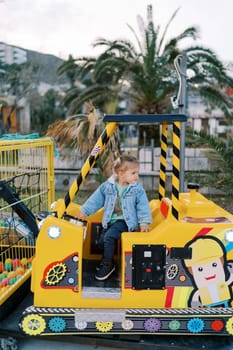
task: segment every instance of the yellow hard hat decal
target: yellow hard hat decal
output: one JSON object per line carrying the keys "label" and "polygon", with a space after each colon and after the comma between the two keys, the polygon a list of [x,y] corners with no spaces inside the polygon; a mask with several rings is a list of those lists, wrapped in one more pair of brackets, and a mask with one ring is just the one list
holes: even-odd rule
{"label": "yellow hard hat decal", "polygon": [[190,248],[192,248],[192,258],[190,259],[185,259],[185,265],[188,267],[195,265],[207,263],[208,262],[221,257],[225,254],[222,247],[219,242],[212,238],[204,237],[206,238],[199,238],[189,245]]}

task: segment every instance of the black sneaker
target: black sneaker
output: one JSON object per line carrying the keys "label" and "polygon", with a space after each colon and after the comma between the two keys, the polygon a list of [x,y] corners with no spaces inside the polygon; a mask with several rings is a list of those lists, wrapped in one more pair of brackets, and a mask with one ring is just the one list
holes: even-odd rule
{"label": "black sneaker", "polygon": [[101,261],[100,260],[99,265],[97,265],[95,269],[97,270],[95,271],[99,271],[102,265],[103,265],[103,261]]}
{"label": "black sneaker", "polygon": [[98,280],[102,281],[107,279],[115,270],[115,266],[113,262],[107,263],[103,261],[102,261],[99,267],[99,269],[96,273],[95,278]]}

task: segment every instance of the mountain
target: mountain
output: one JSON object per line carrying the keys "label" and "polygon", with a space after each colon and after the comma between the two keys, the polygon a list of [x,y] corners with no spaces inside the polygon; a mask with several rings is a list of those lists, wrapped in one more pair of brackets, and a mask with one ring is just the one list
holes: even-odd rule
{"label": "mountain", "polygon": [[65,83],[67,81],[65,76],[58,77],[57,72],[57,68],[65,61],[60,58],[54,55],[48,54],[44,54],[39,52],[26,49],[18,46],[12,45],[2,42],[0,42],[0,59],[3,63],[10,64],[14,63],[18,64],[23,63],[27,61],[31,63],[38,68],[38,81],[46,83],[50,85],[54,85],[61,84]]}
{"label": "mountain", "polygon": [[52,85],[61,84],[65,83],[67,81],[65,76],[59,77],[58,78],[57,72],[57,68],[65,61],[56,56],[49,54],[45,54],[30,50],[24,49],[27,53],[27,57],[28,61],[35,65],[39,68],[38,76],[38,80]]}

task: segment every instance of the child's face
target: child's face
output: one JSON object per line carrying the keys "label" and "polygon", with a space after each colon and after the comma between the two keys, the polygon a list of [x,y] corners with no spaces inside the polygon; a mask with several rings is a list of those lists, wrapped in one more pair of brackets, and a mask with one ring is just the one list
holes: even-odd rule
{"label": "child's face", "polygon": [[118,180],[119,184],[123,186],[123,185],[134,184],[138,182],[139,176],[139,166],[137,165],[129,165],[127,169],[128,170],[119,170],[118,175]]}

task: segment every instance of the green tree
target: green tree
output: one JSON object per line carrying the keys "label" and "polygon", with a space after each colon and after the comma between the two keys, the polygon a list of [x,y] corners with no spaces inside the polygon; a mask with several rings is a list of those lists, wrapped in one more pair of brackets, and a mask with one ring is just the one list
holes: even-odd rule
{"label": "green tree", "polygon": [[55,90],[51,89],[46,92],[44,96],[39,95],[37,91],[32,92],[29,99],[31,107],[31,124],[32,130],[37,132],[43,135],[47,130],[49,125],[51,124],[56,120],[61,120],[65,118],[63,105],[61,97]]}
{"label": "green tree", "polygon": [[16,100],[19,100],[20,98],[28,96],[34,87],[37,75],[37,67],[28,62],[21,64],[14,64],[16,63],[10,65],[2,63],[0,65],[0,69],[2,73],[1,78],[1,85],[0,90],[4,93],[10,95],[15,96]]}

